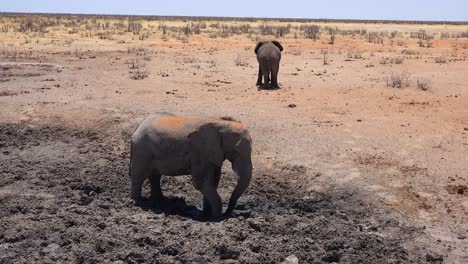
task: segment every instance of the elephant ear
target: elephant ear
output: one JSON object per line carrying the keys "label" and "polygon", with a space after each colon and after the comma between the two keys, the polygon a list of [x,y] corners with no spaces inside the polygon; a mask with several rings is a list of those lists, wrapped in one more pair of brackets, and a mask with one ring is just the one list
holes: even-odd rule
{"label": "elephant ear", "polygon": [[256,46],[254,52],[255,50],[255,53],[256,55],[259,49],[263,44],[263,42],[258,42]]}
{"label": "elephant ear", "polygon": [[272,41],[272,43],[280,49],[280,52],[283,51],[283,48],[281,44],[277,41]]}
{"label": "elephant ear", "polygon": [[224,153],[222,147],[221,137],[219,133],[217,128],[210,124],[206,124],[201,126],[198,130],[193,132],[188,136],[190,143],[191,147],[192,155],[196,155],[197,159],[202,162],[208,161],[216,166],[221,166],[225,158]]}

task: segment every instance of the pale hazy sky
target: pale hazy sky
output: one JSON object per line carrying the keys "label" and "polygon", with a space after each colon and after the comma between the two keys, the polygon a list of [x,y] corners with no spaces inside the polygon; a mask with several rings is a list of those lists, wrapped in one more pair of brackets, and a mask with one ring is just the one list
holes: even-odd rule
{"label": "pale hazy sky", "polygon": [[168,0],[164,1],[154,0],[135,0],[129,1],[117,0],[5,0],[0,0],[0,12],[31,12],[64,13],[118,14],[198,16],[224,16],[247,17],[278,17],[301,18],[326,18],[349,19],[382,19],[405,20],[435,20],[468,21],[468,0],[324,0],[318,1],[308,0],[284,0],[280,1],[274,0],[240,0],[232,1],[210,0]]}

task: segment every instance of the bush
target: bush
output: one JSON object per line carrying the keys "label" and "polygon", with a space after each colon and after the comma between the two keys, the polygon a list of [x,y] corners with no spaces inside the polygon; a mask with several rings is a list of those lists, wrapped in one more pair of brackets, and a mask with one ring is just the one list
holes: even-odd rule
{"label": "bush", "polygon": [[243,60],[241,55],[239,54],[237,54],[237,57],[235,59],[235,65],[238,66],[247,66],[248,64]]}
{"label": "bush", "polygon": [[400,56],[396,57],[389,58],[387,57],[382,57],[380,61],[380,64],[402,64],[404,60],[404,58]]}
{"label": "bush", "polygon": [[302,31],[305,38],[314,39],[314,40],[319,38],[320,31],[320,27],[316,25],[301,25],[300,27],[300,31]]}
{"label": "bush", "polygon": [[417,88],[421,90],[425,91],[429,90],[432,86],[432,84],[430,80],[422,78],[418,78],[417,81]]}
{"label": "bush", "polygon": [[443,56],[439,56],[434,59],[436,63],[442,64],[447,62],[446,58]]}
{"label": "bush", "polygon": [[136,69],[138,70],[131,71],[129,72],[130,76],[131,79],[136,80],[141,80],[147,78],[149,76],[149,72],[146,70],[142,70]]}
{"label": "bush", "polygon": [[390,86],[394,88],[402,88],[403,86],[407,86],[406,87],[410,85],[410,74],[406,71],[404,71],[400,73],[392,73],[390,77],[386,79],[387,85],[388,86]]}

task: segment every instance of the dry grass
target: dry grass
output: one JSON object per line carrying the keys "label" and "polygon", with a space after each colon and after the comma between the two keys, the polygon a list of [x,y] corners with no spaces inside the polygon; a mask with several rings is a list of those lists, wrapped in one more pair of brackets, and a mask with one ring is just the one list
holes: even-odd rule
{"label": "dry grass", "polygon": [[435,57],[434,60],[436,63],[441,64],[447,63],[447,61],[446,57],[442,56],[437,56],[439,57]]}
{"label": "dry grass", "polygon": [[244,61],[243,56],[242,58],[241,54],[238,53],[237,56],[234,61],[236,66],[248,66],[248,63]]}
{"label": "dry grass", "polygon": [[430,90],[432,86],[432,82],[430,80],[422,78],[419,78],[416,80],[417,88],[424,91]]}
{"label": "dry grass", "polygon": [[357,38],[370,43],[382,45],[389,43],[395,43],[399,46],[405,46],[410,44],[409,39],[417,39],[419,47],[432,47],[434,43],[434,37],[440,35],[440,39],[453,38],[468,38],[468,31],[464,24],[454,24],[441,30],[441,26],[435,23],[422,25],[408,23],[404,24],[396,21],[382,21],[383,25],[388,25],[388,30],[381,26],[363,21],[335,21],[295,19],[252,19],[197,17],[188,18],[162,17],[71,15],[22,15],[6,14],[0,18],[0,33],[21,33],[29,36],[25,43],[29,43],[48,34],[53,35],[62,34],[67,37],[90,38],[125,43],[129,40],[141,43],[162,38],[165,42],[175,38],[184,44],[190,43],[192,37],[200,35],[207,36],[211,38],[228,38],[243,35],[254,41],[260,38],[301,38],[318,40],[322,34],[329,37],[328,44],[335,44],[336,38],[347,37]]}
{"label": "dry grass", "polygon": [[382,57],[380,60],[380,64],[402,64],[404,62],[404,58],[400,56],[396,56],[398,57]]}
{"label": "dry grass", "polygon": [[386,80],[387,86],[392,86],[390,87],[397,88],[408,87],[410,84],[410,75],[407,71],[403,71],[399,73],[394,73],[392,72],[390,76]]}
{"label": "dry grass", "polygon": [[130,76],[131,79],[136,80],[142,80],[148,77],[149,75],[149,71],[147,70],[143,70],[137,69],[129,72]]}
{"label": "dry grass", "polygon": [[0,97],[7,96],[12,96],[17,95],[17,93],[9,90],[4,90],[0,91]]}
{"label": "dry grass", "polygon": [[347,56],[350,59],[362,59],[363,57],[362,52],[360,51],[348,51]]}

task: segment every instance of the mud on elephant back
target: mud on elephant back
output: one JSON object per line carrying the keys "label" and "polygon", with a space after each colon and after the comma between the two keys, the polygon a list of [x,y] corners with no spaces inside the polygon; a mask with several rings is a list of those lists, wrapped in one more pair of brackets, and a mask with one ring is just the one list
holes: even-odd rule
{"label": "mud on elephant back", "polygon": [[259,64],[258,78],[257,81],[256,86],[261,89],[275,89],[279,88],[278,82],[277,78],[279,70],[279,65],[281,58],[281,53],[283,49],[282,45],[277,41],[265,41],[257,43],[255,50]]}

